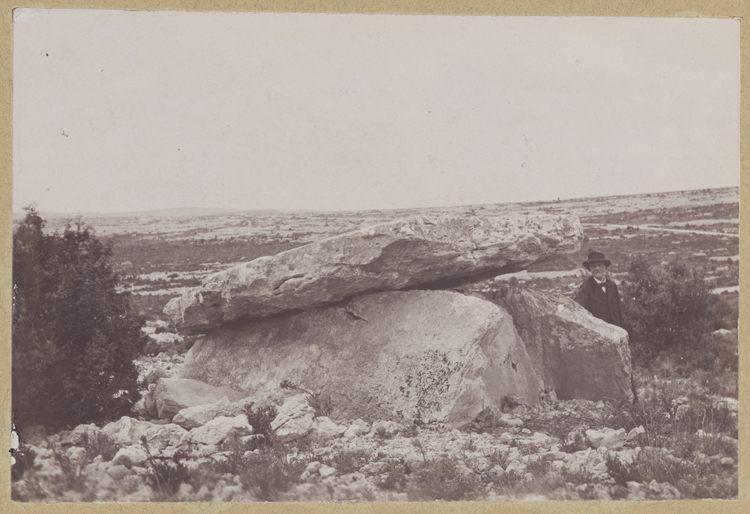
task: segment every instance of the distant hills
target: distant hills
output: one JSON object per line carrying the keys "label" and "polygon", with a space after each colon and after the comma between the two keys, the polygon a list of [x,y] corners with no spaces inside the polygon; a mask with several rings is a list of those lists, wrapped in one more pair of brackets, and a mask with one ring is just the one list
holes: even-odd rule
{"label": "distant hills", "polygon": [[[735,192],[739,195],[739,187],[726,187],[692,190],[605,196],[606,197],[586,197],[541,201],[515,202],[492,204],[481,204],[458,206],[401,208],[387,209],[370,209],[366,211],[322,211],[303,209],[243,209],[190,207],[121,212],[82,212],[70,213],[40,211],[41,216],[46,220],[59,219],[73,219],[79,216],[86,219],[105,218],[146,217],[161,218],[194,217],[219,216],[236,213],[245,213],[255,215],[268,215],[283,212],[290,213],[295,212],[306,213],[365,212],[416,212],[426,212],[447,210],[461,208],[479,208],[496,206],[517,207],[524,206],[530,208],[541,206],[550,206],[585,202],[621,199],[628,198],[649,198],[658,197],[665,198],[704,193]],[[13,220],[20,220],[26,215],[22,212],[13,212]]]}
{"label": "distant hills", "polygon": [[[72,213],[50,212],[40,211],[41,216],[46,219],[61,218],[75,218],[79,216],[83,218],[105,218],[128,217],[179,217],[190,216],[195,217],[200,216],[223,215],[236,212],[247,212],[240,209],[209,208],[195,207],[187,207],[185,208],[175,208],[122,212],[82,212]],[[22,212],[13,212],[13,219],[23,218],[26,215]],[[272,212],[270,211],[261,211],[264,212]]]}

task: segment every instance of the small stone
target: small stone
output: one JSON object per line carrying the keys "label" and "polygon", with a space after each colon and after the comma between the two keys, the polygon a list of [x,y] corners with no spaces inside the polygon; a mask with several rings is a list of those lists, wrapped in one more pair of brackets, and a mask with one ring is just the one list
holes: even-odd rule
{"label": "small stone", "polygon": [[114,480],[122,480],[126,476],[130,475],[130,470],[125,466],[121,464],[118,464],[109,469],[107,472]]}
{"label": "small stone", "polygon": [[720,460],[720,463],[723,467],[728,468],[732,468],[734,465],[734,461],[735,460],[730,457],[725,457]]}
{"label": "small stone", "polygon": [[325,465],[321,465],[318,472],[322,478],[326,478],[330,476],[333,476],[336,472],[335,468]]}
{"label": "small stone", "polygon": [[307,465],[305,471],[311,474],[313,474],[318,473],[322,466],[322,463],[318,461],[314,461]]}

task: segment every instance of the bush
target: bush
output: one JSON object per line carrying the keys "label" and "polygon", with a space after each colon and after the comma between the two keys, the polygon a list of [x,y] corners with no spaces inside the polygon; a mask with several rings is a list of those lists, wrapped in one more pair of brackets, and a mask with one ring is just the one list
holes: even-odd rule
{"label": "bush", "polygon": [[110,265],[111,247],[100,242],[86,225],[67,226],[63,233],[43,234],[44,222],[33,207],[28,207],[26,217],[13,233],[12,395],[13,409],[18,425],[40,424],[52,428],[118,418],[130,412],[133,404],[139,397],[137,382],[138,373],[133,361],[145,344],[140,331],[142,321],[131,308],[128,296],[116,293],[117,278]]}
{"label": "bush", "polygon": [[622,285],[625,326],[629,334],[634,362],[644,365],[663,353],[678,354],[687,366],[706,366],[708,342],[713,326],[713,303],[709,285],[704,279],[704,272],[680,260],[674,260],[664,265],[652,263],[648,256],[638,256],[629,264],[627,276]]}

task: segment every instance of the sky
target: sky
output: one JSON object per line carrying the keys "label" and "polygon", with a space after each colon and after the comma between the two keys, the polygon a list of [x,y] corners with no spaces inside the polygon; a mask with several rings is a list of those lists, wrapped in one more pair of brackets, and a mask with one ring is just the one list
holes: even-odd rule
{"label": "sky", "polygon": [[117,212],[190,207],[245,209],[361,210],[515,202],[739,186],[740,21],[731,19],[659,18],[511,17],[152,12],[16,9],[14,25],[14,212],[34,202],[42,212]]}

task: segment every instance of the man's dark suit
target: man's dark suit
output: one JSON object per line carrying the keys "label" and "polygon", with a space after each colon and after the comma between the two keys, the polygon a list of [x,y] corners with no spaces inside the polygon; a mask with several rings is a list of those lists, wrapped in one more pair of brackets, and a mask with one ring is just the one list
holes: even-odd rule
{"label": "man's dark suit", "polygon": [[[608,323],[618,326],[622,326],[623,319],[620,296],[616,284],[612,281],[608,279],[602,284],[598,284],[594,278],[591,277],[582,284],[573,299],[585,308],[594,316]],[[603,290],[602,285],[606,286],[606,294]]]}

